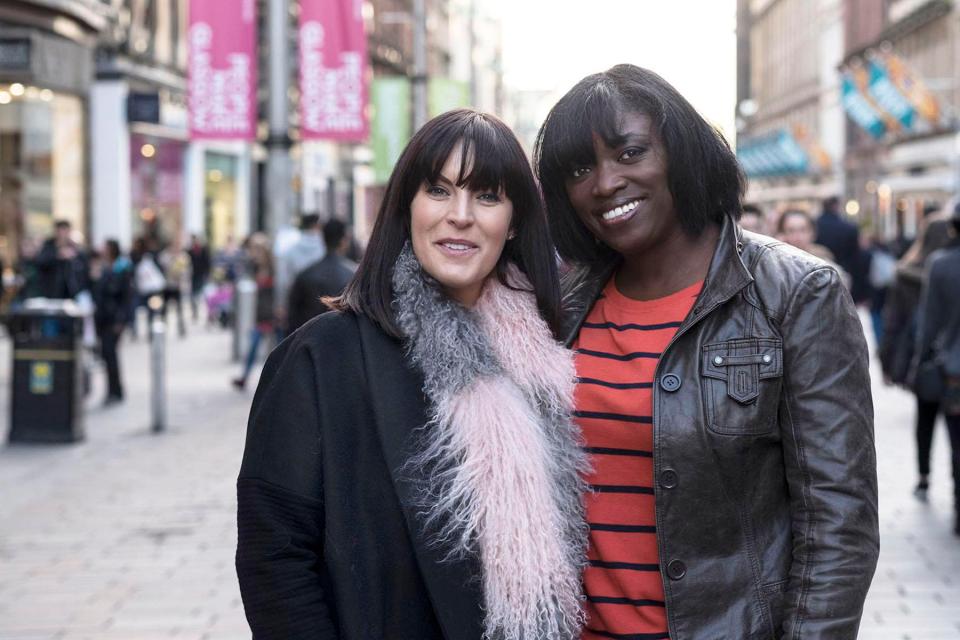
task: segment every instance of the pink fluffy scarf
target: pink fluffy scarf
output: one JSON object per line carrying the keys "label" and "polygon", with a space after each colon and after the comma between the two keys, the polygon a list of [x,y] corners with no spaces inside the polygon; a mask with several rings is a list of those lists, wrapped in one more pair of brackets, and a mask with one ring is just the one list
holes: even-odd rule
{"label": "pink fluffy scarf", "polygon": [[527,281],[517,268],[510,271],[511,288],[490,277],[476,306],[470,311],[447,298],[422,270],[409,248],[401,257],[394,271],[394,307],[399,325],[408,339],[407,354],[424,374],[424,390],[430,401],[431,418],[423,433],[421,454],[410,463],[427,467],[431,481],[424,489],[424,517],[449,555],[478,554],[482,570],[486,638],[508,640],[571,640],[578,637],[583,623],[581,573],[585,559],[587,529],[584,520],[582,499],[587,462],[578,432],[570,418],[575,373],[571,354],[555,341],[539,312]]}

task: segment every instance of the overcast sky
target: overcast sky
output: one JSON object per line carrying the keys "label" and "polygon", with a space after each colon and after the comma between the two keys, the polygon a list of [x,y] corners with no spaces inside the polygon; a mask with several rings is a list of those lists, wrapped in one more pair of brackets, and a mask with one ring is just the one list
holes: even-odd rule
{"label": "overcast sky", "polygon": [[561,95],[584,76],[625,61],[649,68],[667,79],[711,122],[720,127],[732,142],[736,93],[735,0],[589,0],[585,3],[560,0],[488,0],[503,20],[505,82],[510,88],[553,89]]}

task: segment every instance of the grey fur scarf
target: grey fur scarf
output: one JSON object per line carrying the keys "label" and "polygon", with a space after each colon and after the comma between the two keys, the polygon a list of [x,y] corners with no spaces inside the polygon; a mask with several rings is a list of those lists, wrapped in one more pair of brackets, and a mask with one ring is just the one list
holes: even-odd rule
{"label": "grey fur scarf", "polygon": [[[428,468],[429,481],[422,495],[425,521],[450,558],[478,553],[482,570],[485,639],[498,640],[573,640],[579,638],[583,621],[581,575],[586,556],[587,532],[582,501],[588,464],[577,429],[571,419],[574,372],[572,355],[554,340],[530,292],[510,289],[491,276],[474,308],[469,310],[444,295],[437,282],[424,272],[408,244],[398,260],[393,274],[394,308],[398,325],[406,337],[407,356],[423,372],[431,417],[422,434],[422,452],[410,463]],[[511,270],[511,286],[529,290],[529,284],[518,269]]]}

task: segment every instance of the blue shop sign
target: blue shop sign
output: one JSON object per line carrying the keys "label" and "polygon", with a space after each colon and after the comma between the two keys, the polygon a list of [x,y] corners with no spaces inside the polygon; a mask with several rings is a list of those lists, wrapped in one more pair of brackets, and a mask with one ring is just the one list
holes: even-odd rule
{"label": "blue shop sign", "polygon": [[859,91],[853,81],[848,74],[844,74],[842,81],[842,103],[845,110],[852,120],[873,137],[880,139],[886,132],[886,126],[880,114],[866,99]]}
{"label": "blue shop sign", "polygon": [[779,130],[774,132],[745,140],[738,145],[737,152],[738,159],[745,173],[751,177],[767,177],[805,174],[810,170],[809,154],[787,130]]}
{"label": "blue shop sign", "polygon": [[869,61],[869,92],[875,103],[901,123],[905,129],[910,129],[913,125],[916,114],[914,107],[895,85],[884,67],[874,61]]}

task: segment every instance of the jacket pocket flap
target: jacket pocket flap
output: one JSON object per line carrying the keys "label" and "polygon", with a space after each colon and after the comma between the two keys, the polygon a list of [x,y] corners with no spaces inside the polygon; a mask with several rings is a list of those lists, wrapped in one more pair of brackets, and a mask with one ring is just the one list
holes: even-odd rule
{"label": "jacket pocket flap", "polygon": [[758,366],[759,379],[775,378],[782,376],[782,340],[767,338],[744,338],[709,344],[702,346],[702,376],[726,381],[731,374],[729,367]]}

